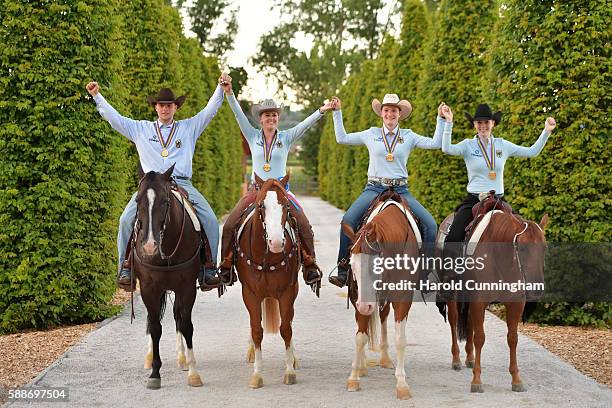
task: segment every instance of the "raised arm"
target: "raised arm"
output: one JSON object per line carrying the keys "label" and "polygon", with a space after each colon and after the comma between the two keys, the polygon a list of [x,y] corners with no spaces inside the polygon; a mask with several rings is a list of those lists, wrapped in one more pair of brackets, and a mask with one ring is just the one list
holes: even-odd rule
{"label": "raised arm", "polygon": [[288,142],[291,144],[303,137],[306,131],[312,126],[327,112],[331,110],[333,105],[332,102],[328,102],[314,112],[308,117],[298,124],[292,128],[288,129],[286,132]]}
{"label": "raised arm", "polygon": [[556,126],[554,118],[550,117],[546,120],[544,129],[537,140],[532,146],[528,147],[520,146],[505,140],[504,141],[508,146],[508,155],[516,157],[534,157],[538,155],[542,150],[548,138]]}
{"label": "raised arm", "polygon": [[102,117],[110,123],[113,129],[114,129],[132,141],[134,141],[135,135],[137,134],[138,122],[136,120],[120,115],[115,108],[111,106],[99,92],[99,86],[97,82],[91,82],[85,87],[94,100],[98,111]]}
{"label": "raised arm", "polygon": [[193,117],[188,120],[193,123],[193,127],[195,131],[195,137],[197,138],[201,134],[217,113],[223,102],[223,90],[220,83],[216,88],[213,94],[209,100],[206,106],[197,114]]}
{"label": "raised arm", "polygon": [[228,94],[226,93],[227,100],[233,112],[243,135],[248,138],[249,136],[258,130],[254,127],[253,127],[244,113],[241,108],[233,93]]}
{"label": "raised arm", "polygon": [[464,152],[463,151],[464,144],[460,143],[456,144],[451,144],[452,124],[453,114],[451,108],[443,103],[439,109],[440,114],[445,117],[446,125],[444,131],[442,135],[442,142],[441,147],[443,152],[450,155],[456,155],[463,156]]}

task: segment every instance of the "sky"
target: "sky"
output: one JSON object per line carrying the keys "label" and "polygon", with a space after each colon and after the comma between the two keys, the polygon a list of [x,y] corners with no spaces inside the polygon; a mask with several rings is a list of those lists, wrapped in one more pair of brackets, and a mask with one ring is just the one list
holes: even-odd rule
{"label": "sky", "polygon": [[[233,0],[240,5],[237,17],[239,27],[233,49],[228,55],[228,65],[237,67],[243,66],[250,76],[246,86],[242,92],[244,98],[253,101],[258,101],[268,98],[279,99],[278,90],[274,84],[266,80],[250,62],[250,58],[256,54],[260,37],[277,25],[280,19],[279,13],[272,10],[273,0]],[[309,48],[309,42],[304,39],[297,41],[295,47],[305,50]],[[183,21],[186,36],[195,36],[189,29],[189,19],[184,17]]]}

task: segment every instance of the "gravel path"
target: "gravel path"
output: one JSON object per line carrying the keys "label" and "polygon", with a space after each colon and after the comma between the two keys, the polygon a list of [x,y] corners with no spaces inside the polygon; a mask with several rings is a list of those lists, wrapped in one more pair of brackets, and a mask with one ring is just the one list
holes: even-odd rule
{"label": "gravel path", "polygon": [[[219,300],[211,293],[199,294],[194,310],[194,349],[204,387],[190,388],[186,383],[186,373],[175,368],[175,343],[174,326],[170,308],[164,321],[164,332],[160,346],[162,358],[162,389],[155,391],[144,388],[149,371],[141,369],[148,339],[145,334],[146,311],[140,299],[136,298],[136,321],[130,325],[129,309],[90,334],[29,384],[38,387],[68,387],[69,403],[35,403],[35,405],[94,407],[142,406],[151,407],[184,406],[237,406],[346,407],[497,407],[612,407],[612,391],[582,374],[527,337],[520,335],[518,358],[523,379],[529,390],[523,394],[510,391],[505,323],[488,313],[485,324],[487,337],[483,353],[484,394],[470,394],[471,371],[467,369],[458,372],[451,370],[449,330],[434,305],[414,304],[407,322],[408,340],[406,370],[413,397],[406,401],[396,401],[393,371],[373,366],[361,381],[362,391],[354,393],[345,392],[345,384],[354,352],[355,327],[352,310],[347,310],[345,292],[325,282],[318,300],[305,285],[297,298],[293,338],[301,369],[297,370],[298,385],[282,385],[284,369],[284,347],[280,336],[265,335],[263,345],[264,387],[255,391],[246,386],[253,367],[244,360],[249,332],[247,311],[242,303],[239,287],[234,287]],[[313,223],[317,240],[317,254],[321,266],[328,272],[334,265],[337,247],[337,231],[342,212],[317,198],[303,197],[302,202]],[[393,328],[389,324],[391,353],[394,357]],[[13,402],[7,406],[16,407],[26,404]]]}

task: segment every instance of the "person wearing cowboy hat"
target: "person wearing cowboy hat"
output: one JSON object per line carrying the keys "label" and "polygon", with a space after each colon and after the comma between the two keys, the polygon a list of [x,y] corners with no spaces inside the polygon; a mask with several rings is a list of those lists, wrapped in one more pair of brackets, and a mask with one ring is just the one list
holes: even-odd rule
{"label": "person wearing cowboy hat", "polygon": [[[167,88],[162,88],[155,97],[148,97],[147,101],[156,111],[158,117],[155,121],[136,120],[122,116],[108,103],[99,91],[99,83],[91,82],[85,87],[94,100],[101,116],[111,124],[112,128],[126,137],[136,145],[141,166],[144,172],[154,171],[162,173],[174,165],[173,176],[177,184],[188,192],[190,200],[193,204],[205,235],[210,246],[212,259],[202,264],[199,279],[201,289],[211,289],[219,285],[219,279],[216,275],[216,257],[219,238],[219,227],[217,218],[207,201],[191,182],[193,157],[197,139],[216,114],[223,102],[223,90],[218,86],[205,108],[193,117],[178,121],[174,120],[175,112],[185,103],[186,96],[175,97],[173,91]],[[118,250],[119,262],[118,285],[126,290],[131,291],[131,272],[126,257],[126,251],[132,232],[137,209],[135,192],[121,215],[118,237]],[[206,255],[203,249],[200,254]]]}
{"label": "person wearing cowboy hat", "polygon": [[[231,78],[225,73],[221,82],[229,104],[235,116],[242,133],[249,145],[252,156],[252,183],[247,192],[238,202],[228,217],[223,227],[221,250],[222,262],[220,266],[220,276],[223,283],[232,284],[236,277],[232,275],[233,259],[233,252],[232,245],[237,225],[244,210],[255,201],[257,185],[256,180],[264,181],[270,178],[282,179],[286,174],[286,164],[289,152],[293,144],[304,136],[305,132],[319,120],[325,112],[331,110],[331,103],[326,103],[305,119],[294,127],[286,130],[279,130],[278,126],[281,108],[273,99],[267,99],[253,106],[251,110],[253,118],[259,121],[261,128],[253,127],[243,112],[232,91]],[[290,213],[297,221],[299,225],[298,229],[303,251],[303,276],[306,283],[312,286],[313,290],[320,284],[322,273],[316,263],[314,243],[314,235],[310,224],[295,196],[288,191],[289,196],[293,204],[290,208]]]}
{"label": "person wearing cowboy hat", "polygon": [[[334,110],[333,117],[337,142],[341,144],[354,145],[364,145],[368,148],[369,156],[368,181],[363,191],[342,217],[342,221],[356,230],[367,209],[375,198],[390,187],[401,195],[412,211],[421,221],[423,231],[425,254],[432,255],[437,229],[437,224],[431,215],[408,190],[406,164],[411,151],[415,148],[438,149],[441,145],[443,132],[450,135],[452,128],[452,115],[448,115],[444,121],[441,114],[442,103],[438,109],[437,125],[433,138],[421,136],[409,129],[400,129],[399,122],[409,117],[412,111],[410,102],[400,99],[397,94],[386,94],[381,102],[377,99],[372,100],[372,110],[383,120],[382,127],[372,127],[364,131],[347,134],[344,128],[340,100],[336,97],[332,98]],[[338,274],[329,278],[330,283],[342,288],[347,283],[349,264],[349,239],[341,229],[338,259]]]}
{"label": "person wearing cowboy hat", "polygon": [[[473,116],[465,111],[465,116],[477,133],[472,139],[466,139],[457,144],[452,144],[450,135],[444,134],[442,141],[442,152],[451,155],[462,156],[466,164],[468,177],[467,196],[455,209],[455,215],[445,242],[463,242],[465,238],[466,228],[473,219],[472,207],[480,201],[479,195],[493,190],[503,201],[504,191],[503,172],[506,160],[510,157],[535,157],[541,152],[549,136],[556,126],[555,118],[551,117],[547,118],[542,132],[536,142],[530,147],[519,146],[502,138],[494,137],[492,133],[493,128],[500,123],[502,116],[500,111],[493,113],[488,104],[479,104]],[[449,107],[444,107],[442,114],[445,116],[453,113]],[[457,256],[457,248],[453,251],[452,255]]]}

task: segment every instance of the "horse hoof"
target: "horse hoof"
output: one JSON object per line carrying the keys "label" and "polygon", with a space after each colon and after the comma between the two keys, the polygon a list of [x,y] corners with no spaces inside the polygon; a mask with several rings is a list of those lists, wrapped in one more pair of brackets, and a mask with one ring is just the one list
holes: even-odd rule
{"label": "horse hoof", "polygon": [[526,387],[522,384],[524,383],[519,383],[517,384],[512,384],[512,391],[517,392],[523,392],[527,391]]}
{"label": "horse hoof", "polygon": [[348,381],[347,379],[347,391],[351,392],[355,392],[360,390],[360,385],[359,380],[353,380],[349,379]]}
{"label": "horse hoof", "polygon": [[469,390],[473,393],[483,393],[484,391],[483,385],[481,384],[471,384],[471,389]]}
{"label": "horse hoof", "polygon": [[263,387],[263,378],[257,375],[252,375],[249,381],[249,387],[253,389],[257,389]]}
{"label": "horse hoof", "polygon": [[289,373],[287,374],[285,374],[283,382],[286,385],[292,385],[297,383],[296,373]]}
{"label": "horse hoof", "polygon": [[469,368],[473,368],[474,366],[474,360],[466,360],[465,363],[466,367]]}
{"label": "horse hoof", "polygon": [[386,356],[381,358],[379,363],[382,368],[391,369],[395,368],[390,358]]}
{"label": "horse hoof", "polygon": [[192,387],[199,387],[203,386],[203,383],[199,374],[193,374],[188,376],[188,385]]}
{"label": "horse hoof", "polygon": [[452,365],[452,369],[456,371],[460,371],[462,369],[461,362],[453,362]]}
{"label": "horse hoof", "polygon": [[411,398],[411,394],[410,389],[407,385],[403,387],[397,387],[396,389],[396,393],[397,399],[404,400],[409,399]]}
{"label": "horse hoof", "polygon": [[145,357],[144,365],[144,369],[150,370],[151,368],[152,370],[152,363],[153,357],[152,352],[151,354],[147,354]]}
{"label": "horse hoof", "polygon": [[146,386],[149,389],[160,389],[161,387],[161,379],[159,378],[149,378]]}
{"label": "horse hoof", "polygon": [[185,355],[181,356],[177,359],[177,367],[183,371],[187,371],[188,369],[188,365],[186,359]]}
{"label": "horse hoof", "polygon": [[366,366],[369,367],[375,367],[379,365],[379,361],[378,361],[375,359],[368,359],[366,362]]}

